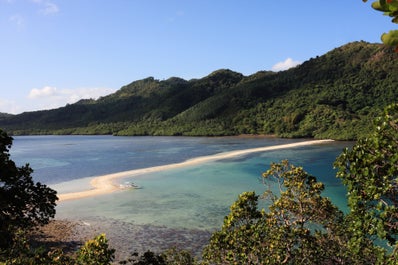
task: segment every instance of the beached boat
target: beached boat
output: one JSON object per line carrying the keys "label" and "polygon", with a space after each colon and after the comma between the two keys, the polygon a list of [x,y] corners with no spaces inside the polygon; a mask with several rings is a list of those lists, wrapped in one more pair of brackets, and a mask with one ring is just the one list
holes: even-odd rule
{"label": "beached boat", "polygon": [[135,184],[136,183],[130,182],[125,182],[121,184],[120,183],[119,188],[124,189],[141,189],[142,187]]}

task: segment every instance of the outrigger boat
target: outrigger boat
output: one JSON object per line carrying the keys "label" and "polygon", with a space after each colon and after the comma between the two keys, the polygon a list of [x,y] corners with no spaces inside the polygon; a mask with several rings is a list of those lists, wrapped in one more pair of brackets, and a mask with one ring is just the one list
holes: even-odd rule
{"label": "outrigger boat", "polygon": [[142,187],[137,185],[132,182],[126,182],[124,183],[119,185],[119,188],[124,189],[141,189]]}

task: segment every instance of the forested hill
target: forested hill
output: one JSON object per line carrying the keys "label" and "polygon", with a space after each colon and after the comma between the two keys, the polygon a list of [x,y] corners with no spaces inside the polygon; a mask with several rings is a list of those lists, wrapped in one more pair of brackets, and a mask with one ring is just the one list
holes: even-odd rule
{"label": "forested hill", "polygon": [[374,119],[385,106],[398,100],[398,56],[391,49],[380,44],[371,44],[364,42],[354,42],[335,49],[321,56],[311,59],[292,69],[276,73],[263,71],[247,76],[228,70],[218,70],[201,79],[186,80],[175,77],[160,81],[151,77],[133,82],[123,87],[115,93],[97,100],[84,100],[56,109],[45,111],[28,112],[17,115],[0,115],[0,127],[13,134],[104,134],[127,135],[226,135],[249,134],[274,134],[285,137],[305,137],[347,139],[354,139],[368,132]]}

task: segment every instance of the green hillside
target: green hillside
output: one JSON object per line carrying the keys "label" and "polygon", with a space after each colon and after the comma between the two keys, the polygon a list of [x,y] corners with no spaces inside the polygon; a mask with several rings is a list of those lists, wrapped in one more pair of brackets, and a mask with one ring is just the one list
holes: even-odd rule
{"label": "green hillside", "polygon": [[263,71],[247,76],[225,69],[216,71],[201,79],[185,80],[175,77],[160,81],[151,77],[133,82],[123,87],[115,93],[97,100],[84,100],[54,110],[30,112],[10,116],[0,115],[0,127],[14,134],[103,134],[126,135],[207,135],[274,134],[284,137],[305,137],[347,139],[354,139],[368,132],[374,119],[386,105],[398,101],[398,55],[385,45],[354,42],[335,49],[322,56],[310,59],[299,66],[289,70],[277,73]]}

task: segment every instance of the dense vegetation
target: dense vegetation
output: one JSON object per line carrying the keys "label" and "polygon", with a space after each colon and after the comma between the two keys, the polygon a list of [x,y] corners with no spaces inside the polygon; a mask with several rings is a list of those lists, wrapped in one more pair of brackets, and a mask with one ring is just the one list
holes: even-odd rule
{"label": "dense vegetation", "polygon": [[9,149],[11,148],[13,139],[5,132],[0,129],[0,264],[55,264],[66,265],[79,264],[83,265],[92,264],[107,264],[114,259],[114,250],[109,248],[107,241],[104,235],[99,235],[95,239],[87,241],[77,252],[74,256],[68,256],[63,253],[61,249],[55,249],[51,250],[41,247],[32,247],[28,236],[32,230],[48,223],[55,215],[55,206],[58,199],[54,190],[38,182],[34,182],[31,175],[33,171],[28,164],[18,167],[10,158]]}
{"label": "dense vegetation", "polygon": [[322,56],[310,59],[299,66],[282,72],[260,72],[247,76],[228,70],[218,70],[201,79],[185,80],[175,77],[160,81],[151,77],[133,82],[123,87],[115,93],[96,100],[84,100],[53,110],[22,113],[18,115],[0,115],[0,127],[15,135],[20,134],[103,134],[126,135],[205,135],[274,134],[284,137],[305,137],[347,139],[355,139],[370,132],[373,119],[378,116],[383,108],[398,98],[398,56],[387,46],[362,42],[354,42],[335,49]]}
{"label": "dense vegetation", "polygon": [[40,183],[34,183],[31,177],[32,169],[27,165],[18,168],[15,163],[10,159],[9,149],[12,144],[12,139],[4,132],[0,130],[0,249],[8,245],[13,241],[13,237],[21,230],[28,230],[38,225],[46,224],[55,214],[55,202],[57,198],[55,191]]}

